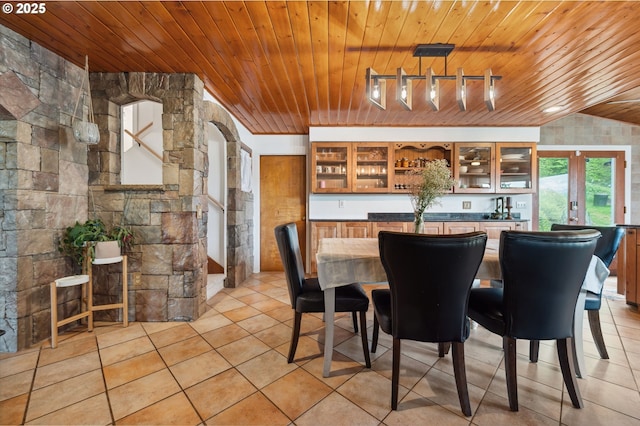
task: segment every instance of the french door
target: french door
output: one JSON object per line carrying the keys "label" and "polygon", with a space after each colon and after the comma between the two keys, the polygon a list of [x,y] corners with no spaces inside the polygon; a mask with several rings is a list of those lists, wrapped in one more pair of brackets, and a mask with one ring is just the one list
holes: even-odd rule
{"label": "french door", "polygon": [[552,223],[603,226],[624,222],[624,181],[625,151],[589,151],[585,150],[567,151],[547,151],[538,149],[538,194],[534,196],[533,217],[533,229],[549,230]]}

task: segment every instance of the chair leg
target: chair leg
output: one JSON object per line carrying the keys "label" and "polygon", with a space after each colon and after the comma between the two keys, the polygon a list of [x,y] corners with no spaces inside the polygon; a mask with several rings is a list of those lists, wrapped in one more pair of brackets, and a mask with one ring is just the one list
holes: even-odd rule
{"label": "chair leg", "polygon": [[607,351],[602,333],[600,319],[599,314],[599,310],[588,310],[588,318],[591,331],[592,335],[598,351],[602,359],[609,359],[608,353]]}
{"label": "chair leg", "polygon": [[367,368],[371,368],[370,354],[369,353],[367,333],[366,322],[366,312],[361,310],[360,315],[360,323],[362,342],[365,360],[365,364]]}
{"label": "chair leg", "polygon": [[392,385],[391,404],[392,410],[397,410],[398,402],[399,373],[400,367],[400,340],[394,337],[393,340],[392,372]]}
{"label": "chair leg", "polygon": [[573,349],[572,338],[566,338],[556,340],[559,361],[564,381],[571,399],[572,403],[575,408],[583,408],[584,405],[580,393],[575,372]]}
{"label": "chair leg", "polygon": [[458,342],[453,342],[452,347],[452,353],[454,373],[461,409],[464,415],[468,417],[472,415],[468,390],[466,375],[464,351],[464,343]]}
{"label": "chair leg", "polygon": [[444,357],[449,352],[451,344],[448,342],[439,342],[438,345],[438,356],[440,357]]}
{"label": "chair leg", "polygon": [[354,333],[358,333],[358,326],[357,315],[356,311],[353,311],[352,314],[353,325],[354,329]]}
{"label": "chair leg", "polygon": [[503,347],[505,359],[506,381],[509,403],[511,411],[518,411],[517,379],[516,362],[516,339],[505,336],[503,338]]}
{"label": "chair leg", "polygon": [[529,356],[530,362],[535,363],[538,361],[539,349],[539,344],[540,344],[539,340],[531,340],[530,343],[530,347]]}
{"label": "chair leg", "polygon": [[290,348],[288,358],[288,364],[293,362],[299,338],[300,332],[301,320],[302,314],[296,311],[294,314],[294,325],[292,333]]}
{"label": "chair leg", "polygon": [[56,348],[57,344],[58,327],[57,324],[57,291],[56,282],[50,283],[51,317],[51,348]]}
{"label": "chair leg", "polygon": [[371,352],[374,353],[376,352],[378,342],[379,330],[379,324],[377,318],[374,313],[373,335],[372,338]]}

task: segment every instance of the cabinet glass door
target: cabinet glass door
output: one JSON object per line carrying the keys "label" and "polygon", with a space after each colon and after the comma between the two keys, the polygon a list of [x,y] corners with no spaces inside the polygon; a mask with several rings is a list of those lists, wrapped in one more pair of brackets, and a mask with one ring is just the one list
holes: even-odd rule
{"label": "cabinet glass door", "polygon": [[356,144],[354,153],[355,173],[354,181],[355,183],[354,192],[386,192],[389,187],[389,145],[384,145]]}
{"label": "cabinet glass door", "polygon": [[483,193],[494,192],[494,151],[495,144],[491,143],[456,143],[455,148],[457,166],[455,170],[455,178],[458,184],[454,192],[461,193]]}
{"label": "cabinet glass door", "polygon": [[392,188],[393,192],[401,192],[408,193],[415,178],[415,173],[419,172],[426,162],[433,160],[440,159],[446,160],[448,165],[451,166],[452,148],[452,143],[395,143],[393,146],[394,150],[393,167],[394,172]]}
{"label": "cabinet glass door", "polygon": [[533,192],[536,181],[535,174],[535,151],[531,145],[532,144],[524,143],[519,144],[515,143],[510,144],[500,143],[497,146],[497,162],[498,168],[496,172],[497,184],[497,188],[496,192],[509,193],[526,193]]}
{"label": "cabinet glass door", "polygon": [[313,173],[314,178],[312,181],[314,192],[344,192],[349,191],[348,167],[349,147],[345,145],[315,144],[314,149]]}

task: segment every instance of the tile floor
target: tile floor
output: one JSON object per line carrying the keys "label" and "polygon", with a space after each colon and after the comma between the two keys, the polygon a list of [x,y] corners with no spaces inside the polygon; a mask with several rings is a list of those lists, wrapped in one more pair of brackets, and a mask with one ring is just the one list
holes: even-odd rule
{"label": "tile floor", "polygon": [[[305,315],[295,363],[288,364],[286,360],[293,317],[282,273],[263,273],[254,275],[237,289],[224,289],[208,301],[210,310],[194,323],[131,323],[127,329],[118,324],[102,324],[91,334],[81,327],[62,333],[58,349],[50,349],[48,342],[15,354],[0,354],[0,424],[51,424],[320,425],[360,424],[381,425],[438,424],[443,425],[623,425],[640,424],[640,313],[614,293],[615,277],[609,281],[601,314],[610,360],[599,360],[585,319],[586,378],[578,380],[586,408],[574,410],[564,389],[553,344],[543,341],[538,364],[527,362],[528,342],[520,342],[518,366],[519,413],[509,412],[507,400],[500,338],[476,327],[464,347],[473,417],[464,417],[459,409],[450,356],[438,359],[435,345],[404,342],[402,347],[400,404],[398,411],[390,411],[390,338],[383,334],[371,369],[364,368],[359,337],[352,332],[350,315],[337,317],[336,346],[331,377],[322,379],[323,322],[320,315]],[[371,337],[372,314],[369,310],[369,333]]]}

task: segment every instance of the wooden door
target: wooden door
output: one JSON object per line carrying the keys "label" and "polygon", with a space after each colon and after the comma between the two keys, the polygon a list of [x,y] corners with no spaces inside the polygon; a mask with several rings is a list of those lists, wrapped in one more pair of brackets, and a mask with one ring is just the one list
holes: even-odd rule
{"label": "wooden door", "polygon": [[298,229],[299,241],[303,259],[306,259],[306,156],[289,155],[285,156],[260,156],[260,271],[282,271],[283,269],[274,234],[274,228],[278,225],[290,222],[295,222]]}
{"label": "wooden door", "polygon": [[340,230],[340,238],[371,238],[371,229],[370,222],[363,221],[359,222],[342,222]]}
{"label": "wooden door", "polygon": [[444,222],[444,234],[458,234],[463,233],[474,232],[479,230],[479,222]]}
{"label": "wooden door", "polygon": [[377,238],[379,232],[385,230],[383,231],[400,232],[407,232],[407,226],[408,222],[371,222],[371,235],[373,238]]}
{"label": "wooden door", "polygon": [[334,221],[322,221],[320,222],[311,222],[311,247],[309,272],[313,274],[317,273],[317,265],[316,256],[321,238],[337,238],[340,236],[339,223]]}
{"label": "wooden door", "polygon": [[479,230],[487,233],[487,239],[499,239],[501,234],[503,230],[511,230],[515,229],[515,222],[479,222]]}

